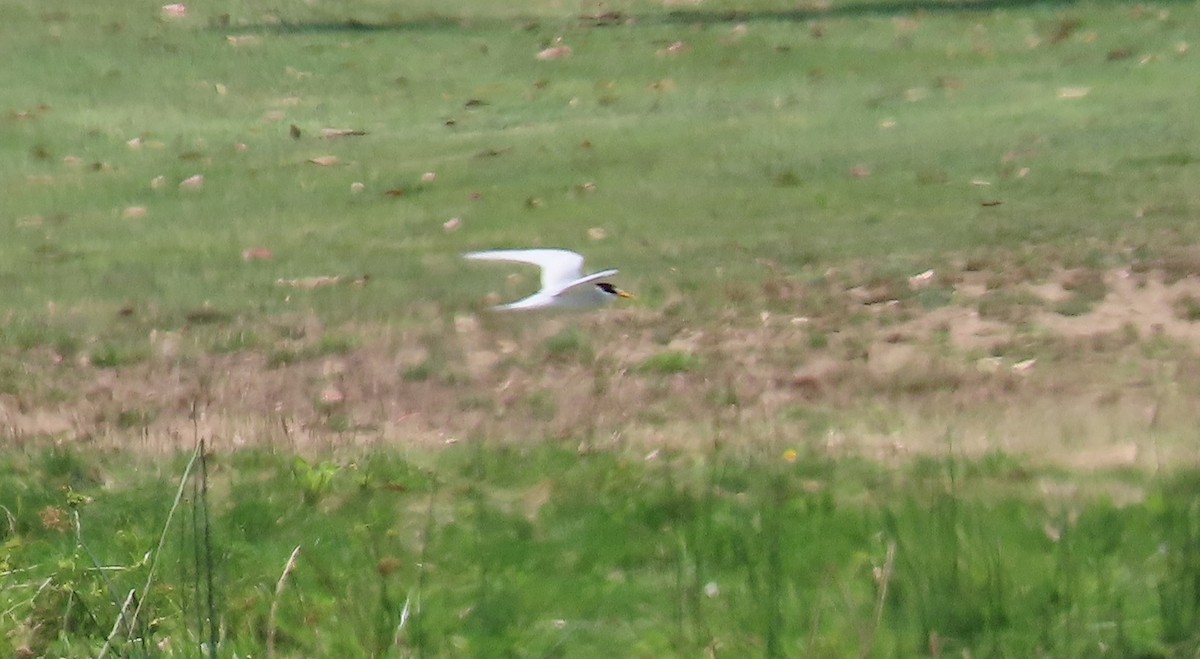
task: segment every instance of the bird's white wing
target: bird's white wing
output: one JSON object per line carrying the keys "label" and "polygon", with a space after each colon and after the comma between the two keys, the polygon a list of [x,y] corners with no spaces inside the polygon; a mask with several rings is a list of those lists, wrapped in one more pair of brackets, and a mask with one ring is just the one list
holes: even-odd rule
{"label": "bird's white wing", "polygon": [[617,273],[618,269],[611,269],[594,273],[587,276],[576,279],[567,283],[556,290],[546,292],[554,296],[558,296],[573,290],[581,286],[595,282],[599,280]]}
{"label": "bird's white wing", "polygon": [[541,286],[543,290],[552,291],[561,289],[582,277],[584,258],[579,254],[568,250],[556,249],[525,249],[523,250],[496,250],[466,253],[465,258],[474,260],[514,262],[525,263],[539,266],[542,270],[541,275]]}
{"label": "bird's white wing", "polygon": [[494,306],[491,310],[498,311],[506,311],[533,310],[550,308],[553,298],[539,293],[535,294],[512,303]]}

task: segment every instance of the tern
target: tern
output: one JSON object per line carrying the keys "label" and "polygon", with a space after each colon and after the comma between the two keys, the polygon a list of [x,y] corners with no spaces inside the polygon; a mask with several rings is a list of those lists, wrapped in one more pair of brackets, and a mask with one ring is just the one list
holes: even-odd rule
{"label": "tern", "polygon": [[563,310],[580,311],[601,308],[620,298],[633,298],[633,295],[601,279],[617,274],[618,269],[609,269],[583,276],[584,257],[579,254],[565,249],[519,249],[514,250],[495,250],[466,253],[464,257],[471,260],[524,263],[539,266],[541,270],[541,290],[519,301],[492,307],[498,311],[537,310]]}

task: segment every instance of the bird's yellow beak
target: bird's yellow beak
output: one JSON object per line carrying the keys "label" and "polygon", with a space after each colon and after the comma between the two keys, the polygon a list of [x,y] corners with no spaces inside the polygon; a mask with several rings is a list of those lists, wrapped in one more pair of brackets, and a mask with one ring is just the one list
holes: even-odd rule
{"label": "bird's yellow beak", "polygon": [[617,289],[616,294],[620,297],[626,299],[636,299],[636,296],[630,292],[619,289]]}

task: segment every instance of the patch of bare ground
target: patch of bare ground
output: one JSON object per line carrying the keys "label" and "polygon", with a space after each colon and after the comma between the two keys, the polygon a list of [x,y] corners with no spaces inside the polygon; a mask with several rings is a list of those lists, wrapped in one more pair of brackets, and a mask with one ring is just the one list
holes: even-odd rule
{"label": "patch of bare ground", "polygon": [[[941,279],[921,275],[947,291],[945,304],[928,308],[897,285],[865,295],[861,287],[833,285],[814,294],[822,308],[720,317],[694,326],[674,314],[636,309],[573,317],[503,319],[463,314],[435,329],[390,334],[382,331],[339,353],[274,364],[265,350],[212,355],[155,337],[150,360],[107,370],[35,350],[0,359],[19,361],[24,377],[40,386],[0,393],[0,431],[11,442],[54,440],[144,451],[171,451],[189,446],[198,435],[225,450],[264,445],[303,451],[382,445],[422,450],[479,437],[512,441],[554,439],[598,447],[622,446],[650,452],[661,446],[708,448],[714,441],[751,448],[804,447],[834,455],[867,455],[886,461],[947,452],[969,456],[1001,451],[1075,469],[1151,468],[1196,460],[1193,435],[1200,419],[1200,325],[1183,300],[1200,299],[1200,281],[1189,276],[1170,281],[1154,271],[1083,273],[1061,270],[1040,281],[1008,281],[976,270]],[[987,315],[978,306],[986,294],[1016,290],[1034,300],[1023,313]],[[1069,316],[1052,307],[1081,293],[1089,295],[1088,306]],[[319,329],[303,340],[319,341]]]}
{"label": "patch of bare ground", "polygon": [[[1161,273],[1153,272],[1136,274],[1127,270],[1116,270],[1094,275],[1106,292],[1087,313],[1072,316],[1043,311],[1037,314],[1036,321],[1057,335],[1068,337],[1086,337],[1129,330],[1142,337],[1165,336],[1195,347],[1200,346],[1200,315],[1194,314],[1188,301],[1200,299],[1200,278],[1189,276],[1167,283]],[[1037,288],[1039,295],[1051,301],[1070,299],[1069,282],[1079,276],[1064,271],[1054,281],[1046,282]]]}

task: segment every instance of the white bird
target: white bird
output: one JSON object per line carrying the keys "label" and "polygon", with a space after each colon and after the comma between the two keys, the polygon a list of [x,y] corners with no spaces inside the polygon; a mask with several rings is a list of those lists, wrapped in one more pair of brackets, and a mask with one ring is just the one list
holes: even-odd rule
{"label": "white bird", "polygon": [[497,311],[522,310],[587,310],[603,307],[619,298],[633,298],[633,295],[601,280],[617,273],[615,268],[583,276],[584,258],[578,253],[561,249],[523,249],[519,250],[496,250],[466,253],[463,257],[473,260],[526,263],[541,267],[541,290],[528,297],[515,302],[494,307]]}

